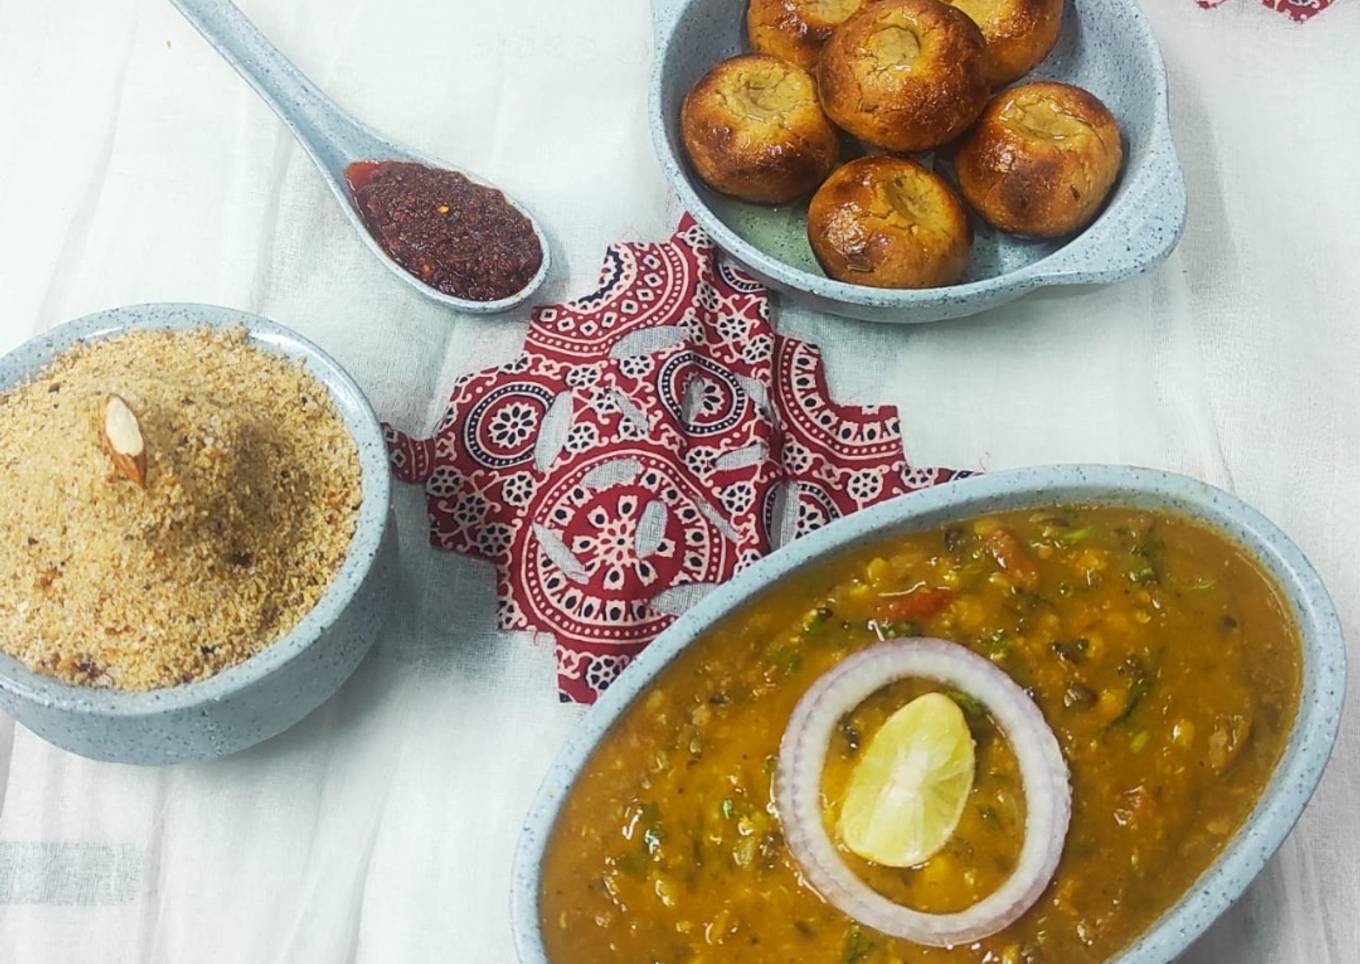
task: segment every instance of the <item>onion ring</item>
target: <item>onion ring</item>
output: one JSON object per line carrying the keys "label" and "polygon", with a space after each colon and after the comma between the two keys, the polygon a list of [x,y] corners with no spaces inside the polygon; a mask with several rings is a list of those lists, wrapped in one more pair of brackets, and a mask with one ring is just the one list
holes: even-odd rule
{"label": "onion ring", "polygon": [[[898,639],[880,643],[848,657],[817,680],[796,705],[781,742],[775,781],[775,800],[787,843],[807,882],[827,901],[851,918],[882,933],[928,946],[947,947],[978,941],[1009,926],[1037,901],[1054,874],[1062,852],[1071,814],[1069,772],[1056,738],[1035,703],[1007,674],[965,647],[938,639]],[[962,912],[927,914],[895,903],[866,885],[843,860],[822,823],[820,780],[832,731],[842,716],[885,685],[903,678],[926,678],[951,685],[984,703],[1008,738],[1018,760],[1026,803],[1025,839],[1013,874],[998,889]]]}

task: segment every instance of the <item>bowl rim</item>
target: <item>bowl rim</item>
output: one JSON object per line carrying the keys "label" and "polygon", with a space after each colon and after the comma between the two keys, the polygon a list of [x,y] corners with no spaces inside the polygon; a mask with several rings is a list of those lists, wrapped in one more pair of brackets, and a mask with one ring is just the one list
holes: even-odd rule
{"label": "bowl rim", "polygon": [[357,383],[331,356],[300,334],[263,316],[215,305],[165,302],[122,306],[91,313],[38,334],[0,358],[0,391],[39,375],[54,358],[78,343],[111,338],[135,330],[245,329],[251,343],[262,350],[297,362],[326,389],[355,446],[360,465],[362,497],[350,546],[322,596],[294,627],[251,657],[202,680],[144,691],[79,686],[32,670],[8,653],[0,652],[0,691],[7,697],[81,715],[121,719],[149,717],[227,700],[301,656],[322,638],[348,608],[376,559],[388,528],[391,484],[382,432],[377,416]]}
{"label": "bowl rim", "polygon": [[[922,323],[959,316],[958,305],[976,304],[978,312],[1039,287],[1064,284],[1101,284],[1127,279],[1166,259],[1178,243],[1186,225],[1186,191],[1170,128],[1167,72],[1159,45],[1139,4],[1133,0],[1109,0],[1120,5],[1151,69],[1154,93],[1153,122],[1148,134],[1145,159],[1136,171],[1130,171],[1126,151],[1123,194],[1109,199],[1095,220],[1059,247],[1027,265],[987,278],[940,287],[917,289],[885,289],[852,284],[802,270],[759,249],[732,230],[698,194],[685,172],[687,161],[670,144],[662,105],[674,35],[687,10],[700,0],[665,0],[657,14],[655,54],[650,77],[648,108],[653,145],[667,179],[685,207],[719,247],[775,285],[849,307],[873,310],[940,310],[940,315],[876,320],[903,323]],[[1170,216],[1171,230],[1153,244],[1138,246],[1136,228],[1152,213]],[[1159,188],[1168,192],[1164,203],[1152,209],[1140,208],[1137,202],[1146,197],[1155,197]],[[1089,252],[1098,252],[1103,266],[1094,269],[1080,259]]]}
{"label": "bowl rim", "polygon": [[662,671],[696,638],[751,597],[806,566],[885,537],[890,531],[915,531],[952,520],[998,511],[1065,502],[1147,507],[1180,514],[1211,527],[1240,546],[1280,585],[1296,623],[1302,655],[1300,700],[1287,744],[1254,808],[1217,857],[1174,904],[1113,959],[1128,964],[1170,960],[1186,948],[1239,897],[1273,855],[1300,817],[1327,763],[1337,734],[1346,685],[1346,654],[1339,617],[1321,579],[1298,546],[1272,522],[1232,494],[1188,476],[1133,466],[1072,464],[1027,467],[971,477],[903,495],[835,521],[760,560],[705,597],[681,617],[629,665],[571,732],[546,774],[523,822],[512,870],[511,908],[513,935],[519,959],[526,964],[547,961],[539,920],[539,880],[545,851],[561,806],[593,751],[619,717]]}

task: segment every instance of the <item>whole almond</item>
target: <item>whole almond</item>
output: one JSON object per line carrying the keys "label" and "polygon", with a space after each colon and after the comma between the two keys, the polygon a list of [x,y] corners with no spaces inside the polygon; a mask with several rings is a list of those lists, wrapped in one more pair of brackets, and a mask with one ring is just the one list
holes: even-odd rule
{"label": "whole almond", "polygon": [[104,400],[102,425],[104,442],[117,474],[140,487],[145,488],[147,465],[146,447],[137,416],[126,402],[117,394],[109,394]]}

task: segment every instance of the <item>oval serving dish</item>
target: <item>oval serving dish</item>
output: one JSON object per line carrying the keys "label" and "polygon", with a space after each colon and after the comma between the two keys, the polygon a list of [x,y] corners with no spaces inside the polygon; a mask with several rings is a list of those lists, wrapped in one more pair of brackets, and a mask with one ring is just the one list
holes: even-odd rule
{"label": "oval serving dish", "polygon": [[903,496],[838,521],[786,547],[718,588],[682,617],[620,676],[573,734],[549,772],[525,821],[512,876],[512,918],[517,949],[524,964],[547,962],[539,921],[539,887],[545,851],[561,808],[583,766],[622,713],[687,646],[754,597],[796,573],[856,547],[990,513],[1068,503],[1165,511],[1201,522],[1235,542],[1279,586],[1300,637],[1302,664],[1300,703],[1285,749],[1251,814],[1204,873],[1154,924],[1114,959],[1127,964],[1169,961],[1182,951],[1237,899],[1283,841],[1301,814],[1325,766],[1337,731],[1345,683],[1345,651],[1338,617],[1324,586],[1299,549],[1272,523],[1233,496],[1196,480],[1159,471],[1113,466],[1052,466],[1015,470],[967,479]]}
{"label": "oval serving dish", "polygon": [[1135,0],[1067,0],[1061,34],[1053,52],[1023,80],[1057,80],[1087,88],[1103,100],[1119,120],[1125,143],[1125,166],[1103,211],[1092,224],[1071,238],[1045,241],[1022,239],[996,231],[974,217],[975,238],[970,264],[961,284],[936,288],[893,291],[830,280],[819,268],[807,240],[805,203],[769,208],[721,196],[700,183],[687,162],[679,131],[680,106],[686,92],[714,63],[747,50],[744,22],[746,4],[723,0],[652,0],[656,35],[649,110],[654,145],[663,168],[680,201],[719,246],[767,284],[816,310],[878,322],[920,323],[970,315],[1011,301],[1029,291],[1052,285],[1105,284],[1133,277],[1167,257],[1181,236],[1186,210],[1185,188],[1169,127],[1166,74],[1158,45]]}
{"label": "oval serving dish", "polygon": [[8,654],[0,652],[0,705],[27,727],[54,745],[93,759],[147,765],[216,758],[244,749],[291,727],[336,692],[357,667],[384,623],[397,550],[396,531],[390,520],[390,480],[380,424],[361,390],[334,360],[298,334],[265,318],[221,307],[192,304],[153,304],[110,309],[64,324],[39,335],[0,359],[0,389],[35,376],[60,354],[77,343],[144,329],[246,328],[250,341],[262,350],[294,360],[325,387],[358,449],[363,494],[350,549],[325,594],[295,627],[258,654],[207,679],[156,690],[136,692],[78,686],[32,671]]}

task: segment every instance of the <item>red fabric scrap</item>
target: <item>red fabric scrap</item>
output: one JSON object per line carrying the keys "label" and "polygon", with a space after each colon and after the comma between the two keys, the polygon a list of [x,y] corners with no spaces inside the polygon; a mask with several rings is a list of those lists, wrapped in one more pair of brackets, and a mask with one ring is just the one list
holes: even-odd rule
{"label": "red fabric scrap", "polygon": [[776,546],[782,500],[794,514],[794,536],[872,503],[961,475],[947,469],[912,469],[904,459],[897,413],[891,406],[845,406],[831,400],[817,347],[776,333],[771,326],[769,292],[751,277],[719,259],[711,240],[687,216],[669,242],[623,243],[608,248],[597,291],[573,302],[535,309],[523,353],[512,363],[461,377],[432,438],[416,439],[385,425],[391,464],[399,479],[425,486],[433,545],[486,560],[497,566],[500,628],[548,632],[554,639],[561,698],[590,703],[703,589],[717,585]]}

